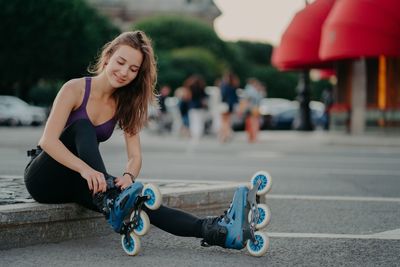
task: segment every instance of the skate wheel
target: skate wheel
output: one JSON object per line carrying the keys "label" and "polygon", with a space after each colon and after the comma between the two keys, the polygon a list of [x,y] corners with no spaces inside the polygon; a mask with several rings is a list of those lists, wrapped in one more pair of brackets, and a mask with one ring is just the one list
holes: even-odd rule
{"label": "skate wheel", "polygon": [[[150,220],[146,212],[145,211],[141,211],[139,217],[139,222],[137,228],[134,229],[135,234],[139,235],[137,236],[142,236],[148,233],[148,232],[150,228]],[[134,212],[133,214],[132,212],[130,220],[132,221],[134,216]]]}
{"label": "skate wheel", "polygon": [[134,234],[135,233],[130,233],[128,237],[130,241],[130,243],[129,244],[128,240],[125,235],[121,235],[121,242],[123,250],[129,255],[132,256],[134,256],[138,254],[141,246],[139,237]]}
{"label": "skate wheel", "polygon": [[146,184],[143,189],[142,194],[144,196],[150,196],[150,200],[149,198],[145,203],[145,204],[149,209],[154,210],[158,209],[161,206],[162,202],[162,195],[158,187],[152,184]]}
{"label": "skate wheel", "polygon": [[260,181],[261,179],[261,183],[258,188],[257,195],[263,195],[267,193],[271,188],[272,184],[272,180],[271,176],[268,172],[262,171],[258,171],[260,172],[255,173],[251,179],[251,183],[252,187],[256,185],[259,179]]}
{"label": "skate wheel", "polygon": [[246,246],[248,251],[252,256],[259,257],[263,256],[268,250],[269,248],[269,239],[267,235],[262,232],[258,231],[254,233],[256,240],[256,242],[251,241],[253,240],[248,240],[247,244]]}
{"label": "skate wheel", "polygon": [[[256,223],[256,229],[261,229],[267,226],[269,223],[271,219],[271,214],[270,210],[268,206],[264,204],[258,204],[257,206],[259,214],[259,218],[257,222]],[[248,220],[250,224],[251,222],[252,214],[252,210],[251,209],[248,216]]]}

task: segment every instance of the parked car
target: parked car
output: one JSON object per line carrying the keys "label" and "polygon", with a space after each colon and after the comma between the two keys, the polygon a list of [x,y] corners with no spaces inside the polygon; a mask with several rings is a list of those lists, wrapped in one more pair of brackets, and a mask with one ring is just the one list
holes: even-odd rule
{"label": "parked car", "polygon": [[[275,114],[271,118],[270,125],[270,129],[284,130],[288,130],[295,129],[299,126],[300,122],[299,111],[299,103],[296,101],[292,101],[292,105],[290,107]],[[314,127],[322,127],[323,123],[324,116],[324,104],[320,102],[316,101],[310,101],[311,122]]]}
{"label": "parked car", "polygon": [[265,98],[260,101],[259,111],[260,115],[260,129],[264,130],[273,128],[272,121],[273,117],[277,116],[285,111],[293,109],[294,105],[293,101],[281,98]]}
{"label": "parked car", "polygon": [[22,100],[14,96],[10,96],[0,95],[0,124],[3,125],[17,126],[18,125],[40,125],[44,123],[47,117],[47,113],[45,108],[30,105]]}

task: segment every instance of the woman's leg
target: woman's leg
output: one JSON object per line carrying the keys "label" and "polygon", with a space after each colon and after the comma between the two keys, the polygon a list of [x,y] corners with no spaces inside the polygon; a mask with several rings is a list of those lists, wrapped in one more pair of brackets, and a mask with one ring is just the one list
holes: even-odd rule
{"label": "woman's leg", "polygon": [[[93,204],[93,198],[86,182],[78,173],[64,166],[53,159],[44,151],[28,164],[25,173],[26,186],[35,200],[44,203],[55,203],[76,202],[92,210],[99,211],[99,208]],[[60,139],[69,150],[93,168],[107,175],[98,147],[97,141],[94,129],[90,122],[86,120],[79,120],[67,128],[62,134]],[[155,210],[144,209],[148,215],[152,224],[169,233],[180,236],[195,237],[202,238],[202,225],[204,220],[183,211],[171,208],[162,205],[159,209]]]}
{"label": "woman's leg", "polygon": [[219,224],[220,217],[212,216],[214,217],[208,217],[201,219],[193,215],[180,210],[167,207],[162,205],[158,210],[150,210],[145,207],[144,209],[149,216],[151,224],[152,224],[165,231],[174,235],[188,237],[203,238],[202,245],[204,242],[208,245],[218,245],[225,248],[225,243],[228,231],[226,227]]}
{"label": "woman's leg", "polygon": [[178,209],[169,208],[169,207],[162,205],[159,209],[155,210],[151,210],[145,207],[144,208],[145,212],[149,215],[150,222],[155,226],[165,231],[174,235],[188,237],[195,237],[199,238],[203,237],[202,234],[202,225],[204,220],[197,217],[193,215]]}
{"label": "woman's leg", "polygon": [[[43,151],[43,152],[29,163],[25,171],[25,178],[27,189],[35,200],[44,203],[55,203],[76,202],[92,210],[99,210],[93,203],[92,195],[85,180],[76,172],[64,166],[56,161]],[[98,171],[103,172],[107,177],[107,173],[99,151],[95,130],[92,124],[87,120],[78,120],[64,130],[60,138],[64,145],[74,154],[84,161],[90,166]]]}

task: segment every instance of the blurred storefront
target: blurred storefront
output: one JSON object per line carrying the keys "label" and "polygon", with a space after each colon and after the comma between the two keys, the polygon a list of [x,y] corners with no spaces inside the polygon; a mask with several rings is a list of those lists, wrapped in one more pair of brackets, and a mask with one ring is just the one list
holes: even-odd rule
{"label": "blurred storefront", "polygon": [[[391,128],[400,129],[400,12],[400,0],[316,0],[297,13],[282,37],[281,43],[273,55],[273,63],[282,70],[302,70],[326,68],[332,68],[336,74],[335,85],[335,103],[331,110],[331,128],[345,128],[354,134],[359,134],[374,128],[386,129]],[[288,36],[299,36],[296,41]]]}

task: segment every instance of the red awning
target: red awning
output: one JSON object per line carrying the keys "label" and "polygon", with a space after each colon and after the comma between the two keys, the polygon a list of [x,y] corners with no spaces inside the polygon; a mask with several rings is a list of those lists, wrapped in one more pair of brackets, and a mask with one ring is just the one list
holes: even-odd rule
{"label": "red awning", "polygon": [[322,26],[332,7],[336,0],[316,0],[316,1],[308,5],[302,10],[297,13],[282,36],[280,46],[274,49],[272,57],[272,63],[280,69],[284,70],[314,68],[325,68],[330,67],[329,62],[323,62],[319,57],[319,50]]}
{"label": "red awning", "polygon": [[319,56],[325,60],[334,60],[347,58],[370,57],[375,57],[380,55],[400,57],[400,0],[337,0],[328,17],[322,29],[322,36]]}

